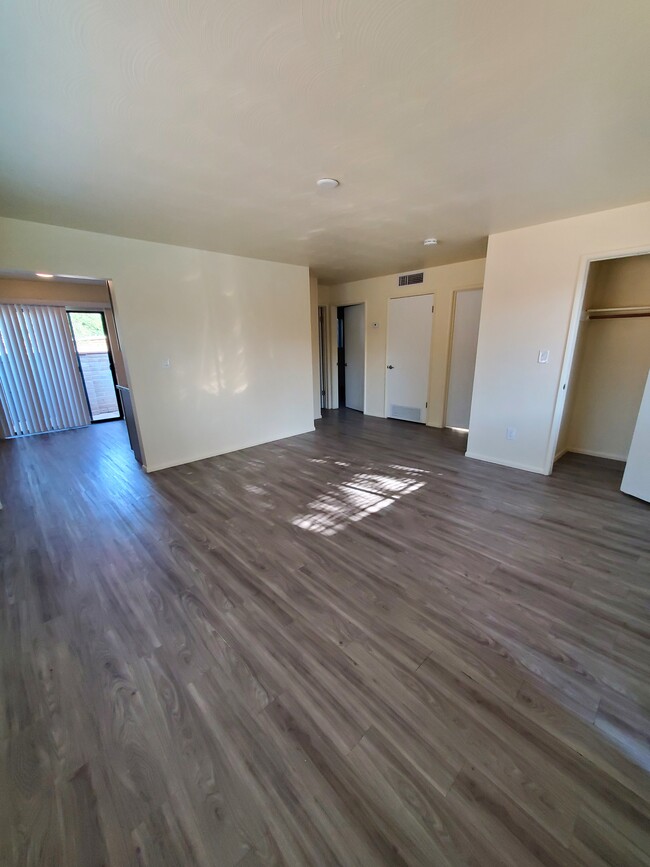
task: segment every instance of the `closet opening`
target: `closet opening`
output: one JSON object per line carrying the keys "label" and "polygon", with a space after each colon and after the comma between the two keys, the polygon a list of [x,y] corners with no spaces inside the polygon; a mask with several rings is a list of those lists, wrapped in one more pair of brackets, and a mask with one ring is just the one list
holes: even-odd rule
{"label": "closet opening", "polygon": [[576,453],[617,462],[620,466],[621,476],[638,475],[636,468],[627,465],[644,398],[650,365],[650,254],[592,261],[589,266],[570,372],[562,387],[566,393],[563,413],[554,460],[558,460],[567,453]]}

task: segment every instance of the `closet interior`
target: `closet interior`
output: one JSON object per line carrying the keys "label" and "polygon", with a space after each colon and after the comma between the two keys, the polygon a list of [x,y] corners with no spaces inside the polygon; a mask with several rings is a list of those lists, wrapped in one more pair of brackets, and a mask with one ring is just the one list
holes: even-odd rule
{"label": "closet interior", "polygon": [[640,255],[593,262],[590,267],[560,436],[557,457],[567,452],[574,452],[623,462],[627,461],[650,366],[650,255]]}

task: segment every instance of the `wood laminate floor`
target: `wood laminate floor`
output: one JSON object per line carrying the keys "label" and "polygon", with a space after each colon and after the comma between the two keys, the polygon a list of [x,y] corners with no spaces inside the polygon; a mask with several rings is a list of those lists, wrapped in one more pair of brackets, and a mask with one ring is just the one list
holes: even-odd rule
{"label": "wood laminate floor", "polygon": [[650,626],[650,509],[619,492],[620,465],[567,455],[550,479],[466,459],[460,435],[348,413],[330,413],[311,434],[146,476],[131,458],[122,422],[0,444],[1,641],[0,646],[0,864],[66,867],[320,865],[637,865],[650,863]]}

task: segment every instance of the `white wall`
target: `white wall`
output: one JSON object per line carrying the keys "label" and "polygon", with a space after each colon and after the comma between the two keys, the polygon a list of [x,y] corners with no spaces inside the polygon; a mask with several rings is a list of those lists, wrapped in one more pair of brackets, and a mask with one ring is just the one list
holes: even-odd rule
{"label": "white wall", "polygon": [[[313,430],[313,397],[309,275],[308,268],[0,218],[0,268],[105,278],[111,279],[118,327],[134,399],[147,470],[157,469]],[[172,362],[168,369],[161,366],[166,357]]]}
{"label": "white wall", "polygon": [[[583,290],[590,259],[609,258],[621,252],[645,252],[650,249],[650,203],[635,205],[493,235],[489,238],[468,448],[468,456],[542,473],[550,473],[563,410],[566,384],[570,370]],[[537,364],[539,349],[549,349],[549,364]],[[506,439],[507,427],[517,428],[517,438],[511,441]]]}
{"label": "white wall", "polygon": [[[442,428],[444,421],[444,410],[448,365],[453,291],[458,289],[482,287],[485,260],[479,259],[424,269],[424,283],[399,287],[397,274],[331,286],[319,286],[319,304],[336,306],[366,303],[366,414],[385,418],[386,350],[388,299],[393,298],[433,293],[435,308],[433,322],[429,388],[429,411],[427,424]],[[377,323],[377,328],[372,328],[372,323]]]}
{"label": "white wall", "polygon": [[[650,364],[650,318],[588,319],[580,325],[580,336],[565,415],[571,419],[563,446],[566,450],[626,461]],[[650,255],[596,262],[591,267],[584,308],[650,306]]]}

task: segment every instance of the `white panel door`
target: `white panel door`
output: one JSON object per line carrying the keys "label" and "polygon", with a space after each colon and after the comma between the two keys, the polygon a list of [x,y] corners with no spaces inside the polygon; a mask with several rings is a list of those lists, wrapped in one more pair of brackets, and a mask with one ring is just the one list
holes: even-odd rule
{"label": "white panel door", "polygon": [[426,423],[427,410],[432,321],[433,294],[389,299],[388,312],[386,402],[386,416],[421,423]]}
{"label": "white panel door", "polygon": [[363,304],[344,307],[344,340],[345,362],[345,405],[349,408],[364,412],[365,364],[365,310]]}
{"label": "white panel door", "polygon": [[460,291],[456,292],[448,390],[445,426],[469,429],[469,424],[476,359],[482,297],[482,289]]}
{"label": "white panel door", "polygon": [[634,431],[621,486],[623,492],[650,502],[650,373],[649,373],[641,403]]}

